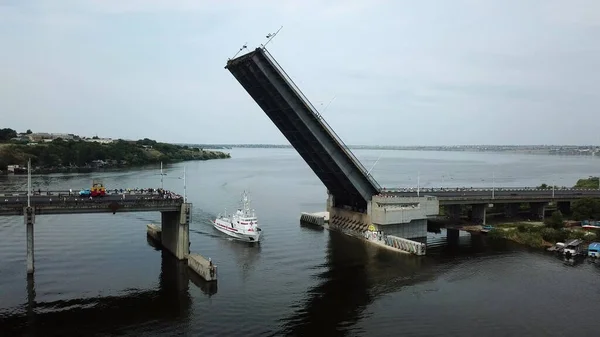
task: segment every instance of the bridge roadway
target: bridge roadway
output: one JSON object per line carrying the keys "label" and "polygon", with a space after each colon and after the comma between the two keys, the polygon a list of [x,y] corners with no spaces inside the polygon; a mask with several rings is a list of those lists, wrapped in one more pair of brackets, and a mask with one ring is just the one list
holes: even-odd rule
{"label": "bridge roadway", "polygon": [[[41,193],[30,196],[30,202],[35,211],[35,214],[65,214],[88,213],[101,213],[159,211],[179,211],[184,199],[178,195],[170,195],[166,197],[157,193],[138,193],[140,192],[108,193],[102,197],[89,198],[79,196],[78,193],[69,193],[69,191],[44,191]],[[0,194],[0,216],[23,215],[24,209],[27,205],[27,191],[18,191],[12,192],[2,191]]]}
{"label": "bridge roadway", "polygon": [[385,189],[380,193],[385,196],[410,197],[416,197],[418,194],[422,196],[434,196],[438,198],[440,205],[468,204],[491,203],[541,202],[542,201],[572,201],[583,198],[590,197],[600,198],[600,189],[581,189],[565,188],[547,189],[525,188],[438,188],[425,188],[418,191],[415,189]]}

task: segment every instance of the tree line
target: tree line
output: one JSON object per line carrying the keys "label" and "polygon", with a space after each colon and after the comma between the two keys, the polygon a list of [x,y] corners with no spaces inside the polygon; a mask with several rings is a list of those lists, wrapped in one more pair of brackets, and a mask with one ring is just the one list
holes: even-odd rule
{"label": "tree line", "polygon": [[80,140],[63,140],[59,138],[47,143],[38,144],[33,146],[21,144],[8,144],[0,147],[0,170],[5,170],[7,165],[17,164],[24,165],[30,157],[34,167],[46,168],[67,167],[83,167],[97,160],[118,162],[121,166],[135,166],[163,162],[173,162],[191,160],[203,160],[229,158],[230,154],[216,151],[205,151],[201,149],[163,143],[148,139],[133,141],[118,140],[111,143],[105,144]]}

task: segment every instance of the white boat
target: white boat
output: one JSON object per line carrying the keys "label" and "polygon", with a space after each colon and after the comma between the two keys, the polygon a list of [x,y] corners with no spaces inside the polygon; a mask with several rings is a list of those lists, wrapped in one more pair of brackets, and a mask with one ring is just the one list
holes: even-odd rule
{"label": "white boat", "polygon": [[213,226],[218,230],[232,237],[242,241],[251,242],[259,242],[261,234],[261,230],[258,226],[257,218],[254,210],[250,209],[248,195],[245,190],[242,194],[241,207],[234,213],[230,215],[225,214],[221,215],[221,213],[213,222]]}

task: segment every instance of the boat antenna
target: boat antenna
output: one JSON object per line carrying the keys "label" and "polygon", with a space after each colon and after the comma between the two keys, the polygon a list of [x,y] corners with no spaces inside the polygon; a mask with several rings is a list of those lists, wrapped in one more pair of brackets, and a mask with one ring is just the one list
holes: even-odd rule
{"label": "boat antenna", "polygon": [[243,49],[247,49],[247,42],[245,43],[244,44],[233,57],[228,60],[230,60],[236,57]]}
{"label": "boat antenna", "polygon": [[283,27],[283,25],[274,33],[270,33],[266,35],[267,41],[262,47],[266,49],[266,47],[271,41],[280,31]]}

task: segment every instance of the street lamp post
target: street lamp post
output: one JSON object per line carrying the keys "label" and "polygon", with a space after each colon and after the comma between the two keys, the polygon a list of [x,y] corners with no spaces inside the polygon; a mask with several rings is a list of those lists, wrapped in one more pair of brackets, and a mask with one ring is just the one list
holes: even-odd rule
{"label": "street lamp post", "polygon": [[417,181],[417,195],[419,198],[420,194],[420,171],[418,172]]}
{"label": "street lamp post", "polygon": [[31,202],[30,202],[32,190],[31,179],[31,158],[29,158],[28,161],[28,169],[27,174],[28,172],[27,182],[28,186],[27,199],[27,206],[28,208],[31,207]]}
{"label": "street lamp post", "polygon": [[492,172],[492,199],[495,199],[495,172]]}

